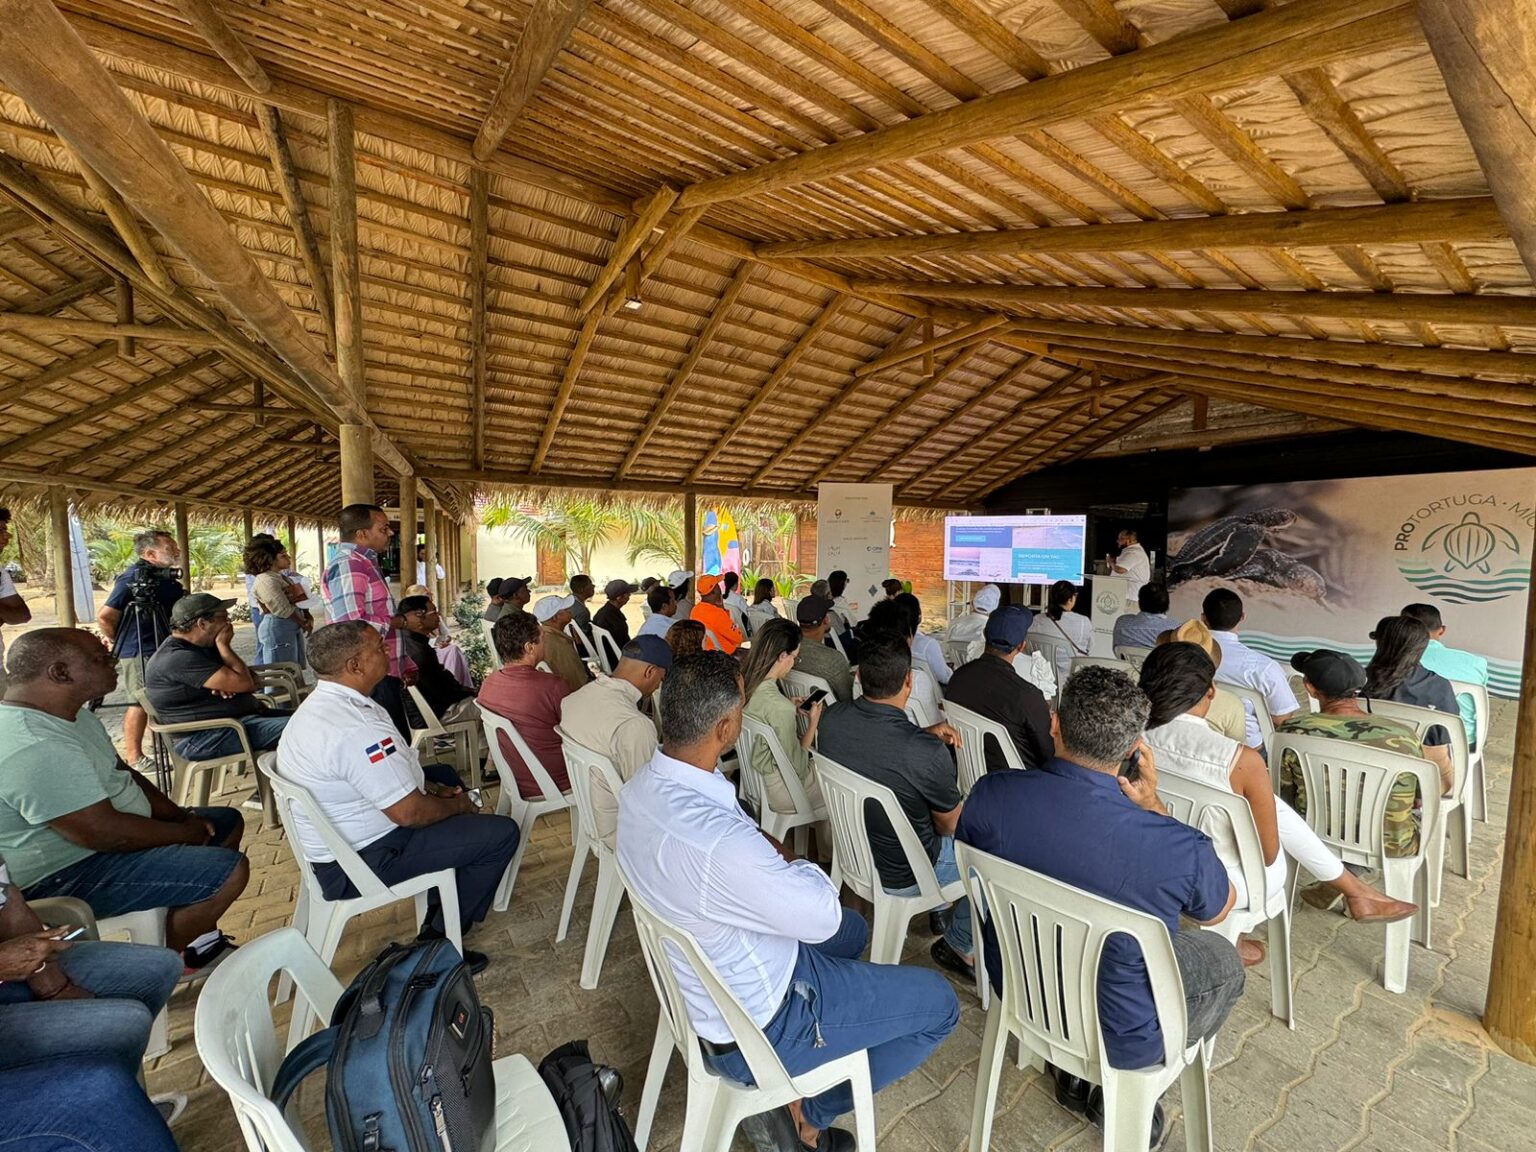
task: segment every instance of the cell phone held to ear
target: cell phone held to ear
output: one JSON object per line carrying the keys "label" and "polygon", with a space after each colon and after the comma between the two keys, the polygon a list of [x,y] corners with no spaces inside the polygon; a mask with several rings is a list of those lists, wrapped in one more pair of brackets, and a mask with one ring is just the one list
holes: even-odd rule
{"label": "cell phone held to ear", "polygon": [[815,688],[802,701],[798,706],[800,710],[808,713],[812,707],[823,700],[828,696],[828,692],[824,689],[820,688]]}
{"label": "cell phone held to ear", "polygon": [[1118,775],[1133,783],[1140,779],[1140,749],[1133,749],[1130,754],[1121,764],[1118,771]]}

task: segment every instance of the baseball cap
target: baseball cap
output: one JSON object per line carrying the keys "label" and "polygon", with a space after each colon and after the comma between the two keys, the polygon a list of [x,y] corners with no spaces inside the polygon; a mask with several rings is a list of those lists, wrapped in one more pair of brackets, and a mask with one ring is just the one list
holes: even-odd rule
{"label": "baseball cap", "polygon": [[222,599],[208,593],[195,593],[181,598],[173,605],[170,615],[170,623],[173,628],[182,629],[190,625],[200,618],[211,616],[219,611],[228,609],[238,602],[233,599]]}
{"label": "baseball cap", "polygon": [[1033,623],[1034,613],[1023,605],[1010,605],[991,612],[984,630],[985,641],[989,647],[1011,650],[1024,641]]}
{"label": "baseball cap", "polygon": [[502,578],[491,578],[486,585],[486,589],[488,596],[493,597],[500,595],[500,590],[502,583]]}
{"label": "baseball cap", "polygon": [[639,586],[622,579],[616,579],[608,582],[604,588],[604,596],[610,599],[626,594],[632,594],[639,590]]}
{"label": "baseball cap", "polygon": [[704,575],[699,578],[696,587],[700,596],[708,595],[722,586],[722,580],[719,576],[711,575]]}
{"label": "baseball cap", "polygon": [[652,634],[646,634],[634,638],[626,645],[622,655],[626,658],[632,658],[665,670],[670,670],[673,658],[670,646],[663,637]]}
{"label": "baseball cap", "polygon": [[693,576],[692,572],[685,570],[675,570],[667,577],[667,582],[669,586],[675,589],[681,588]]}
{"label": "baseball cap", "polygon": [[1001,594],[997,585],[987,584],[978,591],[973,600],[973,606],[977,611],[990,613],[997,610],[1001,602]]}
{"label": "baseball cap", "polygon": [[1321,692],[1335,698],[1342,698],[1358,692],[1366,683],[1366,672],[1359,662],[1347,654],[1335,650],[1320,649],[1295,653],[1290,660],[1291,667]]}
{"label": "baseball cap", "polygon": [[545,623],[554,618],[560,611],[573,609],[575,602],[574,596],[546,595],[535,602],[532,609],[533,614],[539,622]]}
{"label": "baseball cap", "polygon": [[500,595],[504,598],[509,597],[522,588],[530,586],[533,582],[533,576],[516,578],[503,578],[500,587]]}
{"label": "baseball cap", "polygon": [[796,610],[796,619],[801,624],[814,626],[819,624],[835,606],[834,601],[826,597],[812,595],[805,597],[799,601]]}

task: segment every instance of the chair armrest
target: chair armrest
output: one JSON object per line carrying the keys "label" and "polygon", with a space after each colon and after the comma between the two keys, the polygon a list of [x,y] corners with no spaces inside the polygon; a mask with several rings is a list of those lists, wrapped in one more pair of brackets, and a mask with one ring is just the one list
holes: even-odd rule
{"label": "chair armrest", "polygon": [[231,728],[237,733],[245,756],[254,764],[255,759],[244,728],[238,721],[232,718],[213,718],[205,720],[167,724],[150,722],[147,726],[148,731],[155,734],[171,736],[194,732],[214,730],[220,728]]}
{"label": "chair armrest", "polygon": [[71,897],[56,897],[27,901],[28,906],[48,927],[79,926],[87,929],[87,939],[99,939],[96,919],[92,910],[85,901]]}

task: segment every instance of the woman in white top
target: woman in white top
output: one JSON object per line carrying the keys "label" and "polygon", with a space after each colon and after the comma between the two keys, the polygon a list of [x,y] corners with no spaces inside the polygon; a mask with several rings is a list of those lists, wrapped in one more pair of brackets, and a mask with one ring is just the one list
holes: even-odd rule
{"label": "woman in white top", "polygon": [[[1183,777],[1241,796],[1249,803],[1266,862],[1266,902],[1284,893],[1287,856],[1345,896],[1348,915],[1360,921],[1388,922],[1407,918],[1417,910],[1415,905],[1391,899],[1357,879],[1290,806],[1274,795],[1267,765],[1257,751],[1213,729],[1205,719],[1214,695],[1215,664],[1199,646],[1181,641],[1156,647],[1142,666],[1139,683],[1153,704],[1144,739],[1155,753],[1158,772]],[[1237,889],[1237,905],[1246,907],[1249,898],[1239,867],[1236,839],[1226,823],[1207,830]]]}
{"label": "woman in white top", "polygon": [[1072,659],[1076,656],[1085,656],[1090,654],[1093,630],[1090,619],[1073,611],[1077,598],[1077,588],[1070,581],[1058,580],[1049,589],[1047,610],[1036,617],[1030,632],[1048,641],[1055,641],[1057,645],[1055,668],[1057,682],[1064,683],[1070,673]]}
{"label": "woman in white top", "polygon": [[779,612],[773,601],[777,590],[773,581],[768,578],[761,578],[754,584],[752,605],[747,609],[747,616],[754,634],[767,622],[781,617]]}
{"label": "woman in white top", "polygon": [[295,606],[306,597],[303,587],[285,578],[283,572],[293,564],[289,554],[280,543],[270,539],[255,538],[245,548],[243,559],[246,572],[253,577],[252,597],[263,614],[257,629],[257,664],[292,663],[305,665],[304,640],[312,625],[310,615]]}
{"label": "woman in white top", "polygon": [[[772,727],[813,808],[824,806],[810,754],[824,706],[819,700],[804,713],[809,723],[803,733],[798,730],[798,701],[792,701],[779,690],[779,681],[793,669],[801,637],[799,628],[789,621],[775,619],[767,621],[754,637],[743,671],[746,715]],[[742,771],[756,771],[762,779],[764,792],[771,810],[782,813],[794,811],[794,805],[769,748],[762,741],[754,744],[751,764],[742,767]]]}

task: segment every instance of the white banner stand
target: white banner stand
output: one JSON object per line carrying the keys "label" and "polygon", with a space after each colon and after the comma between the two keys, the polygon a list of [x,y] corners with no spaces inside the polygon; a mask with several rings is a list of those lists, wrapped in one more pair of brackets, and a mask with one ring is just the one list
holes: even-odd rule
{"label": "white banner stand", "polygon": [[1094,575],[1091,579],[1091,619],[1093,627],[1093,637],[1090,655],[1102,657],[1113,657],[1113,632],[1115,621],[1127,612],[1127,599],[1130,583],[1127,577],[1112,575]]}

